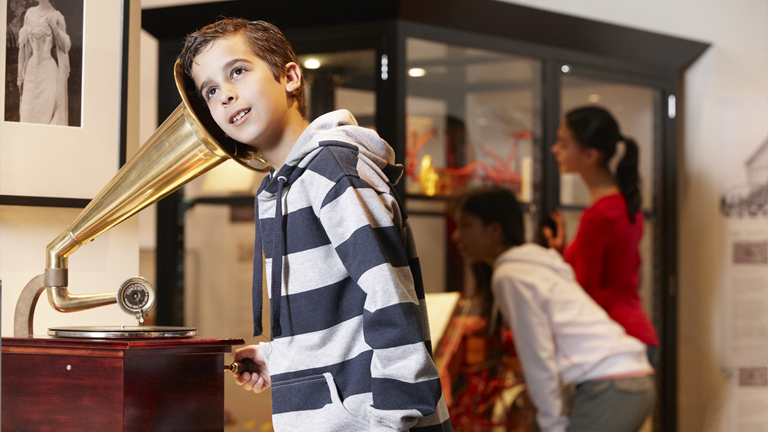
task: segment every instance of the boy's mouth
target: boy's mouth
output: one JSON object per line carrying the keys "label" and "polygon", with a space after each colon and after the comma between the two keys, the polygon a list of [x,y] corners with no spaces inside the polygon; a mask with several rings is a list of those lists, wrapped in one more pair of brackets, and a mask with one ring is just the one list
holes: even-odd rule
{"label": "boy's mouth", "polygon": [[235,115],[232,117],[230,123],[233,124],[240,120],[243,117],[250,112],[250,109],[247,109],[240,111]]}

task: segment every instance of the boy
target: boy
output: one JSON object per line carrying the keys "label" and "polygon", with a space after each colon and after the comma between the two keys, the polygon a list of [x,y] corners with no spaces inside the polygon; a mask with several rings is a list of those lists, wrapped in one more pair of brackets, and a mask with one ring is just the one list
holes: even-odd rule
{"label": "boy", "polygon": [[[471,192],[461,198],[457,206],[457,229],[453,236],[465,256],[473,262],[483,262],[493,265],[492,294],[495,303],[514,333],[514,341],[531,398],[537,409],[537,422],[543,432],[636,432],[653,410],[655,396],[653,370],[647,360],[644,344],[627,333],[576,283],[572,269],[557,252],[532,243],[525,245],[523,216],[520,205],[511,191],[499,187]],[[560,387],[561,383],[576,385],[573,411],[567,416]]]}
{"label": "boy", "polygon": [[302,72],[292,48],[277,28],[264,22],[225,18],[188,36],[181,55],[182,66],[195,83],[195,93],[204,100],[214,120],[229,137],[256,148],[273,168],[257,192],[253,298],[255,335],[261,334],[262,250],[264,254],[270,291],[271,341],[236,350],[235,361],[247,357],[255,360],[258,370],[238,376],[236,382],[257,393],[271,386],[274,431],[451,431],[451,427],[431,349],[423,287],[413,238],[404,209],[391,185],[402,176],[403,166],[395,166],[393,149],[372,130],[359,127],[346,109],[330,113],[306,123]]}

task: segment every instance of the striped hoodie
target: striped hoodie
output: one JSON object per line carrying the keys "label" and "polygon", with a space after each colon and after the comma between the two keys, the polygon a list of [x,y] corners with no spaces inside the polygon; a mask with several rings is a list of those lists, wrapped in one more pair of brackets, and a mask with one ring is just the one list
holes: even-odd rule
{"label": "striped hoodie", "polygon": [[[261,282],[264,269],[270,296],[272,342],[261,343],[270,373],[274,430],[291,432],[398,431],[452,431],[439,377],[433,360],[421,272],[413,237],[404,208],[392,186],[401,178],[403,167],[394,164],[394,150],[371,129],[359,127],[349,111],[339,110],[319,117],[304,131],[289,154],[283,168],[265,178],[257,194],[254,275],[254,335],[261,334]],[[262,270],[261,251],[267,265]]]}

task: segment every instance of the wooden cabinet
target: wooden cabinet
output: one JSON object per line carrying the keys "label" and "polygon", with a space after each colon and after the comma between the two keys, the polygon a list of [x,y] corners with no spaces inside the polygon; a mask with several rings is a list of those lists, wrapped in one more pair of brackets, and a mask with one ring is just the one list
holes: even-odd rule
{"label": "wooden cabinet", "polygon": [[242,339],[203,339],[91,340],[36,337],[32,338],[2,338],[2,430],[19,432],[120,431],[224,431],[224,353],[230,352],[232,345],[244,344]]}

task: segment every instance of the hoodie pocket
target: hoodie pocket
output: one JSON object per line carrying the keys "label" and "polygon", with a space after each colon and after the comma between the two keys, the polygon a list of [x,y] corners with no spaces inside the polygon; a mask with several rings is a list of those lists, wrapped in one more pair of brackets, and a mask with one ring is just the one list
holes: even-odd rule
{"label": "hoodie pocket", "polygon": [[272,384],[272,391],[273,428],[277,432],[311,431],[316,432],[352,432],[365,431],[369,429],[367,419],[356,418],[345,408],[341,401],[338,390],[330,373],[320,374]]}

